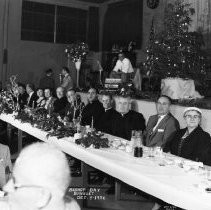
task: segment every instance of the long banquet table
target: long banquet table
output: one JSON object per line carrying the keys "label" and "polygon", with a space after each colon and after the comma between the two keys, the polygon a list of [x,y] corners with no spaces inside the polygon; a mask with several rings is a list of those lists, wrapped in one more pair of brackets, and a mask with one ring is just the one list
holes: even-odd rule
{"label": "long banquet table", "polygon": [[123,151],[109,148],[107,149],[94,149],[88,148],[86,149],[81,146],[77,145],[73,142],[73,138],[69,137],[69,138],[58,139],[55,137],[46,138],[47,132],[41,130],[33,127],[27,123],[22,123],[19,121],[14,119],[13,115],[9,115],[1,114],[0,119],[37,138],[43,141],[57,146],[61,150],[66,153],[118,179],[132,186],[156,197],[165,201],[166,202],[184,209],[197,210],[211,210],[211,194],[205,192],[205,190],[200,187],[203,179],[202,177],[192,173],[186,172],[181,168],[175,165],[159,166],[159,159],[151,158],[136,158]]}

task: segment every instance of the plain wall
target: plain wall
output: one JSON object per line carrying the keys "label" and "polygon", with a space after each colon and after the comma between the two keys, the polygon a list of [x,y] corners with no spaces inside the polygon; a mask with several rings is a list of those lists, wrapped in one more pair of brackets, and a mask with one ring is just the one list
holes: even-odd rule
{"label": "plain wall", "polygon": [[[61,70],[62,66],[67,66],[67,59],[65,55],[64,50],[67,45],[65,44],[58,44],[43,42],[25,41],[21,40],[21,22],[22,4],[22,0],[0,0],[0,60],[1,64],[0,71],[0,80],[9,79],[9,76],[14,75],[18,75],[18,81],[25,82],[32,82],[37,85],[41,76],[42,76],[44,71],[49,68],[52,68],[54,72],[57,85],[59,81],[59,74]],[[68,6],[89,10],[89,6],[99,6],[95,4],[88,4],[83,2],[71,0],[34,0],[38,2],[49,3]],[[8,50],[8,58],[7,71],[3,70],[3,44]],[[71,73],[75,81],[76,73],[75,68],[73,62],[71,65]],[[9,17],[7,22],[8,30],[3,30],[3,27],[5,21],[5,17]],[[9,5],[9,11],[8,15],[5,15],[5,5]],[[5,36],[3,39],[3,31],[7,36],[7,42]]]}

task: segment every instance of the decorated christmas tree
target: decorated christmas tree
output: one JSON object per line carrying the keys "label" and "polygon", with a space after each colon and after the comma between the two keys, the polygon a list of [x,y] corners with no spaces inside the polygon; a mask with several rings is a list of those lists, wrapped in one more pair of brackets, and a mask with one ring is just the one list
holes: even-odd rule
{"label": "decorated christmas tree", "polygon": [[191,17],[195,12],[191,5],[186,3],[182,0],[177,0],[173,3],[169,3],[165,8],[164,21],[164,30],[155,34],[153,20],[152,23],[151,30],[149,39],[149,43],[147,47],[147,59],[145,63],[145,67],[149,76],[153,76],[157,73],[162,78],[171,77],[175,77],[197,79],[202,81],[206,75],[206,57],[201,49],[204,43],[202,34],[199,32],[189,32],[188,29],[192,22]]}

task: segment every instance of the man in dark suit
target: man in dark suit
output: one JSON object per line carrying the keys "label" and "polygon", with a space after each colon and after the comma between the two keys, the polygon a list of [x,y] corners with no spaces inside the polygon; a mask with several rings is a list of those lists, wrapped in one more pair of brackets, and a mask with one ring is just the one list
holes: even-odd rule
{"label": "man in dark suit", "polygon": [[28,97],[27,102],[27,106],[31,108],[36,108],[37,104],[37,101],[38,97],[35,91],[34,91],[35,89],[33,84],[29,83],[26,85],[26,91],[29,96]]}
{"label": "man in dark suit", "polygon": [[93,127],[96,128],[99,126],[99,122],[102,114],[104,111],[102,104],[99,102],[97,93],[97,89],[92,87],[88,91],[88,103],[84,108],[82,112],[82,114],[81,125],[86,126],[84,125],[89,125],[91,126],[93,122]]}
{"label": "man in dark suit", "polygon": [[110,134],[112,134],[112,129],[111,127],[113,119],[115,119],[115,117],[118,113],[112,106],[112,101],[113,103],[112,96],[107,92],[103,92],[102,95],[101,101],[103,105],[104,111],[102,114],[98,128],[101,131]]}
{"label": "man in dark suit", "polygon": [[158,100],[156,104],[157,114],[150,117],[147,124],[145,135],[145,142],[146,146],[150,147],[159,146],[163,148],[167,142],[171,141],[175,133],[180,127],[179,128],[179,123],[177,120],[170,112],[171,99],[167,96],[163,95],[158,98]]}
{"label": "man in dark suit", "polygon": [[53,111],[56,113],[58,113],[58,114],[63,116],[65,113],[65,108],[67,104],[67,98],[64,94],[64,88],[62,87],[58,87],[56,90],[57,99],[55,100],[53,105],[54,109]]}
{"label": "man in dark suit", "polygon": [[145,129],[145,120],[142,114],[132,110],[130,110],[131,106],[131,99],[130,95],[126,94],[127,95],[119,95],[117,99],[116,110],[118,112],[115,116],[112,122],[112,133],[115,137],[116,136],[129,140],[131,140],[131,135],[133,130],[140,131],[144,131]]}

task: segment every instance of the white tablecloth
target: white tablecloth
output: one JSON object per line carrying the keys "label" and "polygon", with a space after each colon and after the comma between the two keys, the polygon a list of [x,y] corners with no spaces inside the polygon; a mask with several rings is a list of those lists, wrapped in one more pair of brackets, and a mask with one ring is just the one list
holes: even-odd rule
{"label": "white tablecloth", "polygon": [[161,93],[170,97],[173,99],[179,99],[196,98],[202,98],[202,96],[195,90],[195,86],[194,81],[190,79],[186,80],[179,78],[165,78],[167,79],[162,79],[161,84]]}
{"label": "white tablecloth", "polygon": [[185,172],[184,169],[174,165],[163,166],[159,166],[160,159],[148,158],[135,158],[125,152],[113,149],[86,149],[73,143],[73,138],[64,138],[59,140],[55,137],[46,138],[47,133],[31,126],[30,124],[23,124],[13,118],[12,115],[0,115],[0,119],[1,119],[26,132],[36,137],[41,140],[55,145],[66,153],[77,158],[94,167],[109,174],[126,183],[169,203],[185,209],[196,210],[211,210],[211,194],[206,193],[203,188],[199,187],[204,179],[198,175]]}

